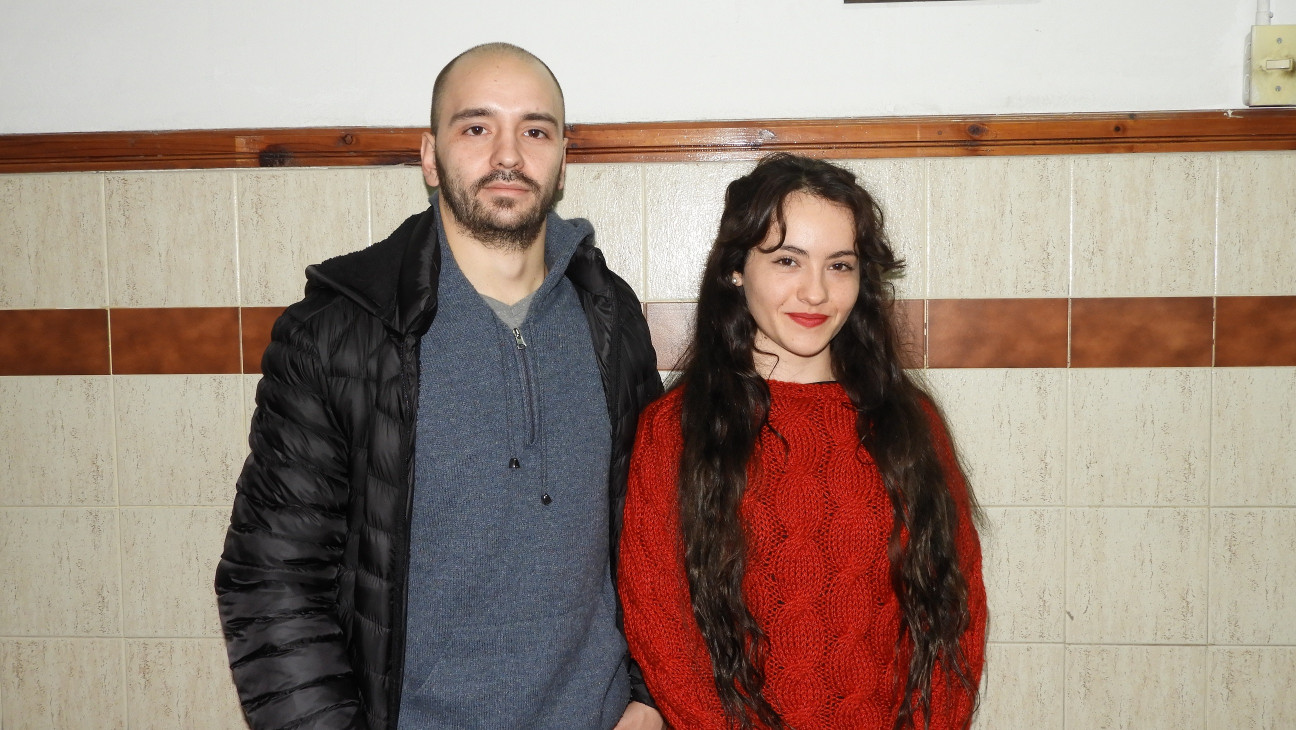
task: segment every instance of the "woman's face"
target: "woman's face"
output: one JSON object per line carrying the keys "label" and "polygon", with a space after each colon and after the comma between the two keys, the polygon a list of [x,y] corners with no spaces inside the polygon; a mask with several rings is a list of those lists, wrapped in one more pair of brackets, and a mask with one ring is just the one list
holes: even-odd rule
{"label": "woman's face", "polygon": [[782,206],[786,233],[781,247],[767,253],[763,251],[776,243],[780,233],[774,225],[761,245],[751,250],[741,272],[734,272],[734,281],[740,285],[758,329],[754,357],[757,371],[765,378],[796,382],[816,382],[833,380],[829,343],[843,327],[860,291],[859,259],[854,246],[855,229],[853,216],[846,207],[800,192],[789,195]]}

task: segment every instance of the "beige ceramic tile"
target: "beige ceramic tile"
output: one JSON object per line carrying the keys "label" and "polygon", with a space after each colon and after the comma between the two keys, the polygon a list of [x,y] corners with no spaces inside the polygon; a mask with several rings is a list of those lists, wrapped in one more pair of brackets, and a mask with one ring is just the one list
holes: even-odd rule
{"label": "beige ceramic tile", "polygon": [[1065,723],[1066,728],[1125,730],[1179,730],[1204,727],[1205,715],[1206,647],[1096,646],[1072,646],[1067,648],[1066,667]]}
{"label": "beige ceramic tile", "polygon": [[20,507],[0,510],[0,636],[119,636],[121,607],[117,513],[116,509],[70,509]]}
{"label": "beige ceramic tile", "polygon": [[1090,297],[1151,296],[1208,296],[1214,293],[1215,159],[1204,154],[1170,155],[1153,154],[1080,156],[1074,159],[1073,266],[1072,296]]}
{"label": "beige ceramic tile", "polygon": [[369,244],[368,203],[367,193],[369,171],[363,168],[345,169],[308,169],[237,172],[239,253],[242,306],[285,306],[301,299],[305,282],[304,267],[337,255],[360,249]]}
{"label": "beige ceramic tile", "polygon": [[1143,509],[1099,508],[1069,510],[1067,562],[1067,641],[1073,643],[1202,643],[1206,640],[1208,519],[1207,509]]}
{"label": "beige ceramic tile", "polygon": [[107,305],[102,176],[97,174],[0,175],[0,263],[0,308],[99,308]]}
{"label": "beige ceramic tile", "polygon": [[1296,295],[1296,205],[1291,196],[1296,187],[1296,151],[1224,154],[1220,159],[1219,260],[1219,295]]}
{"label": "beige ceramic tile", "polygon": [[122,505],[227,505],[232,501],[234,481],[246,452],[247,429],[244,419],[243,375],[150,375],[114,377],[117,408],[118,480]]}
{"label": "beige ceramic tile", "polygon": [[168,171],[108,175],[105,180],[106,222],[110,306],[122,307],[190,307],[237,306],[238,292],[234,173],[227,171]]}
{"label": "beige ceramic tile", "polygon": [[1212,506],[1244,505],[1296,507],[1296,421],[1296,368],[1221,368],[1214,371],[1213,454],[1212,465]]}
{"label": "beige ceramic tile", "polygon": [[123,606],[125,635],[136,637],[204,637],[221,635],[215,603],[213,578],[229,523],[229,508],[130,508],[122,510],[122,560]]}
{"label": "beige ceramic tile", "polygon": [[1296,694],[1291,689],[1296,686],[1296,647],[1259,647],[1237,648],[1212,647],[1209,651],[1209,684],[1207,730],[1224,730],[1296,728]]}
{"label": "beige ceramic tile", "polygon": [[385,240],[407,217],[427,211],[429,191],[424,182],[421,169],[417,166],[393,166],[369,169],[370,230],[367,240],[374,242]]}
{"label": "beige ceramic tile", "polygon": [[992,644],[988,645],[985,674],[982,685],[981,706],[973,726],[974,730],[1003,730],[1008,729],[1063,730],[1064,648],[1061,644]]}
{"label": "beige ceramic tile", "polygon": [[1070,171],[1067,157],[1028,156],[1024,157],[954,158],[931,160],[929,169],[930,293],[933,298],[1010,297],[1067,297]]}
{"label": "beige ceramic tile", "polygon": [[989,633],[991,641],[1061,642],[1064,636],[1065,550],[1065,509],[1059,508],[991,508],[986,510],[987,523],[981,531],[984,573],[990,614]]}
{"label": "beige ceramic tile", "polygon": [[1215,644],[1293,645],[1296,641],[1296,509],[1268,509],[1246,510],[1214,509],[1211,518],[1210,571],[1210,641]]}
{"label": "beige ceramic tile", "polygon": [[600,164],[568,164],[563,196],[556,210],[564,218],[586,218],[594,225],[596,241],[612,269],[629,283],[640,297],[644,297],[644,167],[637,164]]}
{"label": "beige ceramic tile", "polygon": [[1070,371],[1069,481],[1068,504],[1072,506],[1104,505],[1119,506],[1204,506],[1209,502],[1211,378],[1210,369],[1150,369],[1076,369]]}
{"label": "beige ceramic tile", "polygon": [[703,266],[716,235],[728,184],[751,170],[754,163],[735,162],[731,163],[681,163],[645,165],[645,195],[647,300],[695,300]]}
{"label": "beige ceramic tile", "polygon": [[242,730],[246,728],[236,692],[232,683],[223,639],[128,640],[126,644],[126,681],[127,703],[132,730],[171,730],[175,728],[190,730]]}
{"label": "beige ceramic tile", "polygon": [[896,296],[902,299],[921,299],[926,297],[927,288],[926,199],[925,181],[928,161],[924,159],[872,159],[834,161],[855,173],[858,181],[876,200],[883,211],[885,230],[895,254],[905,260],[906,265],[904,275],[895,280]]}
{"label": "beige ceramic tile", "polygon": [[0,695],[3,699],[3,727],[7,730],[109,730],[126,728],[124,683],[122,675],[123,643],[121,639],[38,639],[38,640],[0,640]]}
{"label": "beige ceramic tile", "polygon": [[1063,505],[1066,481],[1067,373],[1060,369],[932,369],[924,373],[946,416],[969,481],[982,505]]}
{"label": "beige ceramic tile", "polygon": [[110,379],[106,377],[68,377],[0,377],[0,458],[0,505],[96,506],[115,504],[113,450],[113,405]]}

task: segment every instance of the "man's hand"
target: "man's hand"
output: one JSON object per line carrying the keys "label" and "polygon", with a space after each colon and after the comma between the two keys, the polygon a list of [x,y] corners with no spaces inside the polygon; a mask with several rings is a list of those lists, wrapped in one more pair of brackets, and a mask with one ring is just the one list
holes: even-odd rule
{"label": "man's hand", "polygon": [[631,701],[627,707],[622,717],[613,730],[662,730],[664,723],[660,714],[654,709],[644,704]]}

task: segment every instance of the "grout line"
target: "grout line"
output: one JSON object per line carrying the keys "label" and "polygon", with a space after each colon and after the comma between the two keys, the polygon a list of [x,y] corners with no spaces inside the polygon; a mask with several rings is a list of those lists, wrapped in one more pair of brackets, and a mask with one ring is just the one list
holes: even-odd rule
{"label": "grout line", "polygon": [[649,245],[648,238],[646,180],[646,166],[642,164],[636,164],[639,181],[638,185],[640,213],[640,234],[641,265],[640,277],[642,295],[645,302],[649,299]]}
{"label": "grout line", "polygon": [[1075,174],[1075,160],[1071,157],[1068,161],[1068,210],[1067,317],[1067,338],[1066,367],[1064,371],[1064,400],[1065,406],[1063,468],[1064,479],[1062,500],[1063,508],[1062,562],[1063,592],[1062,636],[1063,640],[1062,684],[1060,700],[1061,708],[1061,729],[1066,730],[1067,721],[1068,669],[1070,660],[1069,623],[1070,608],[1069,601],[1071,581],[1069,555],[1072,521],[1071,502],[1071,453],[1073,448],[1071,428],[1073,412],[1073,386],[1074,374],[1071,368],[1072,342],[1072,300],[1074,296],[1075,254],[1075,211],[1076,207]]}
{"label": "grout line", "polygon": [[122,683],[122,712],[125,722],[125,727],[130,728],[129,697],[129,667],[126,656],[125,623],[126,608],[125,603],[124,560],[124,532],[122,520],[122,510],[119,504],[114,513],[117,529],[118,563],[118,577],[119,645]]}
{"label": "grout line", "polygon": [[1218,351],[1218,302],[1220,295],[1220,217],[1222,203],[1221,176],[1221,163],[1220,158],[1217,154],[1214,158],[1215,167],[1214,224],[1213,237],[1214,251],[1211,344],[1211,367],[1216,367]]}
{"label": "grout line", "polygon": [[[241,249],[238,208],[238,197],[237,178],[235,173],[231,173],[232,191],[234,206],[235,263],[237,315],[237,347],[239,355],[238,370],[240,375],[245,374],[246,353],[244,347],[244,313],[241,273]],[[240,395],[244,397],[242,381],[240,383]]]}
{"label": "grout line", "polygon": [[100,173],[98,177],[100,189],[100,199],[101,243],[104,260],[103,277],[103,301],[106,310],[111,307],[110,266],[111,268],[110,251],[108,245],[106,199],[106,174]]}
{"label": "grout line", "polygon": [[1062,500],[1063,509],[1062,560],[1063,590],[1062,638],[1064,646],[1063,651],[1063,670],[1061,700],[1062,729],[1066,728],[1068,685],[1067,671],[1069,640],[1069,629],[1068,620],[1070,612],[1069,602],[1071,577],[1068,557],[1069,553],[1071,532],[1071,464],[1070,457],[1073,446],[1071,433],[1073,390],[1073,372],[1068,369],[1063,371],[1064,379],[1064,401],[1065,405],[1063,471],[1064,478]]}
{"label": "grout line", "polygon": [[1067,304],[1067,338],[1066,367],[1070,368],[1072,364],[1073,315],[1075,252],[1075,164],[1074,159],[1068,159],[1068,201],[1067,284],[1066,288]]}
{"label": "grout line", "polygon": [[931,338],[930,331],[931,273],[933,266],[931,252],[931,209],[930,174],[931,160],[926,159],[921,163],[923,200],[922,208],[923,254],[924,258],[923,275],[923,352],[922,365],[924,370],[930,369]]}
{"label": "grout line", "polygon": [[112,251],[108,245],[107,194],[106,174],[101,174],[101,216],[105,266],[105,316],[107,325],[109,402],[112,419],[109,427],[112,442],[113,486],[114,503],[111,508],[116,535],[115,545],[117,562],[117,605],[118,615],[116,640],[122,681],[120,698],[122,718],[126,727],[130,727],[128,704],[128,668],[125,643],[125,595],[123,532],[121,502],[120,434],[118,426],[119,408],[117,388],[119,377],[114,374],[114,349],[112,345],[112,322],[113,300],[110,275]]}
{"label": "grout line", "polygon": [[242,264],[241,218],[239,210],[239,180],[236,172],[230,171],[230,190],[233,206],[233,219],[235,282],[236,301],[241,311],[244,304],[244,299],[242,269]]}

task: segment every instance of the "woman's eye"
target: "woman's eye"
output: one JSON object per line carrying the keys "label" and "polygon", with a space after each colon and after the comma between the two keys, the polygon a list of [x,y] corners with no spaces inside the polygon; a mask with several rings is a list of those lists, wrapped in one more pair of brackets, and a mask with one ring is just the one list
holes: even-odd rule
{"label": "woman's eye", "polygon": [[774,259],[774,263],[778,266],[792,266],[796,264],[796,261],[790,257],[781,257]]}
{"label": "woman's eye", "polygon": [[854,271],[855,267],[849,263],[843,262],[836,262],[831,266],[832,270],[846,272]]}

